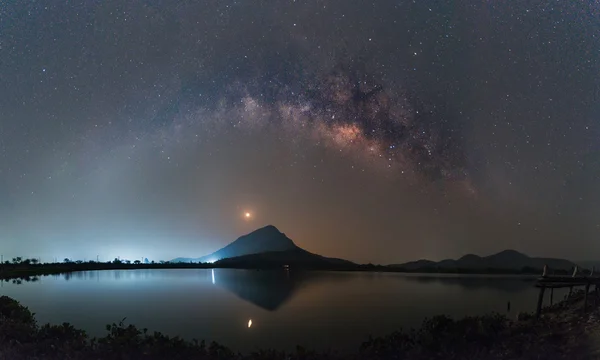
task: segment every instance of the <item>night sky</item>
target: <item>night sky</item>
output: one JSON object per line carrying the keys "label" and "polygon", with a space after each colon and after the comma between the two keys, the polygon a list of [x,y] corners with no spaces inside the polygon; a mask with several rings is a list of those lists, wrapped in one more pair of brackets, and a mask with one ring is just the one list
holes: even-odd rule
{"label": "night sky", "polygon": [[263,225],[273,224],[308,251],[360,262],[392,263],[424,258],[439,259],[473,253],[485,255],[511,247],[531,255],[600,260],[600,5],[599,1],[359,1],[355,0],[263,1],[86,1],[0,1],[0,252],[7,258],[14,256],[105,260],[116,258],[167,260],[179,256],[202,256]]}

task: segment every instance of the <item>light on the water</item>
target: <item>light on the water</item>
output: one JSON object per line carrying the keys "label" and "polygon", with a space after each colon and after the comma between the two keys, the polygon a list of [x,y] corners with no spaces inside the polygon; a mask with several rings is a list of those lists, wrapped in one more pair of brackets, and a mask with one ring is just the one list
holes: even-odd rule
{"label": "light on the water", "polygon": [[248,322],[248,327],[249,329],[252,325],[252,321],[251,318]]}
{"label": "light on the water", "polygon": [[212,275],[212,284],[215,284],[215,278],[214,269],[211,269]]}

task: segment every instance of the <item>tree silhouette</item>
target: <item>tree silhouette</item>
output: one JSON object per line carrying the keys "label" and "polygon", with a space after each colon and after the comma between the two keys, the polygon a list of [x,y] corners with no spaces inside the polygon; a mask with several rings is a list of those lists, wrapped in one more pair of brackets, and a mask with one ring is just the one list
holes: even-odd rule
{"label": "tree silhouette", "polygon": [[66,258],[62,261],[64,261],[64,263],[69,263],[72,261],[68,258]]}
{"label": "tree silhouette", "polygon": [[39,263],[38,259],[32,258],[34,259],[30,259],[30,263],[34,265],[38,264]]}
{"label": "tree silhouette", "polygon": [[142,263],[141,262],[140,260],[136,260],[135,259],[134,264],[138,265]]}

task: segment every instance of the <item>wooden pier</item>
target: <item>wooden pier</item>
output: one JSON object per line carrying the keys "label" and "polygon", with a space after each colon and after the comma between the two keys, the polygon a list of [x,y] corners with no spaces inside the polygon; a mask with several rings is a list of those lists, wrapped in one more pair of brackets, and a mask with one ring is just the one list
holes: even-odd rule
{"label": "wooden pier", "polygon": [[586,311],[588,303],[588,296],[590,293],[590,287],[594,285],[593,293],[595,296],[596,303],[600,298],[600,293],[599,289],[600,281],[600,277],[594,274],[595,270],[593,268],[589,275],[579,274],[578,267],[576,266],[571,276],[560,276],[548,275],[548,270],[547,266],[544,266],[543,275],[536,281],[536,287],[540,288],[536,310],[536,317],[539,318],[541,314],[546,289],[550,289],[550,304],[553,305],[553,297],[554,289],[559,288],[569,288],[569,292],[568,297],[570,297],[575,287],[584,287],[584,303],[583,310]]}

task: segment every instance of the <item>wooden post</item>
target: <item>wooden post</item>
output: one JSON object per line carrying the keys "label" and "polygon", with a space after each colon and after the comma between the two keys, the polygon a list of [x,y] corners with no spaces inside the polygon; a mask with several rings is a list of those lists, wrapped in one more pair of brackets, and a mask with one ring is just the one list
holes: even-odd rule
{"label": "wooden post", "polygon": [[550,304],[552,307],[553,303],[553,292],[554,288],[551,288],[550,297]]}
{"label": "wooden post", "polygon": [[590,284],[591,283],[587,283],[585,287],[584,304],[584,312],[588,311],[587,310],[588,295]]}
{"label": "wooden post", "polygon": [[572,294],[573,288],[573,286],[571,286],[570,285],[569,290],[568,298],[570,298]]}
{"label": "wooden post", "polygon": [[541,314],[541,311],[543,303],[543,299],[545,290],[545,286],[542,285],[540,289],[537,305],[536,312],[536,318],[540,319],[539,318]]}

